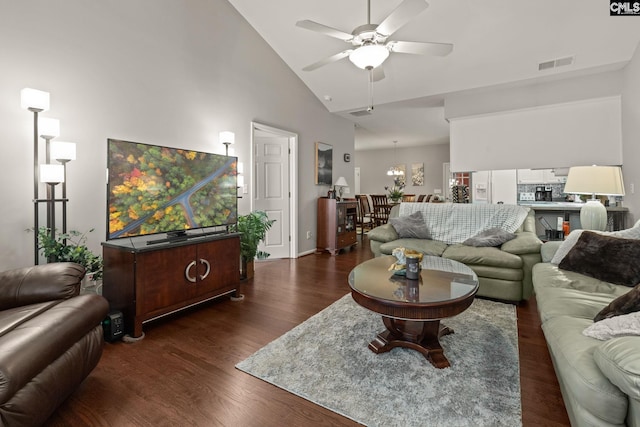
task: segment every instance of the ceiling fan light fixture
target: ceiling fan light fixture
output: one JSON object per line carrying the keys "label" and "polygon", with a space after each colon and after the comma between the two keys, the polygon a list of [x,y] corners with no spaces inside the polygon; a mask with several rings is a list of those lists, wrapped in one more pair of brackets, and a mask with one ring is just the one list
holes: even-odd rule
{"label": "ceiling fan light fixture", "polygon": [[384,45],[368,44],[360,47],[351,52],[349,56],[350,61],[359,68],[364,69],[375,68],[381,65],[386,60],[389,55],[389,51]]}

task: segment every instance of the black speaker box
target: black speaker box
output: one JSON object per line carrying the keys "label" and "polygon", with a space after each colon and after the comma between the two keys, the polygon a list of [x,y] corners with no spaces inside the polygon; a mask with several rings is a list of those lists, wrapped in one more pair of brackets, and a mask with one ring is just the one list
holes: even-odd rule
{"label": "black speaker box", "polygon": [[104,334],[104,339],[109,342],[112,342],[121,339],[124,334],[124,320],[122,312],[118,311],[114,311],[109,313],[102,323]]}

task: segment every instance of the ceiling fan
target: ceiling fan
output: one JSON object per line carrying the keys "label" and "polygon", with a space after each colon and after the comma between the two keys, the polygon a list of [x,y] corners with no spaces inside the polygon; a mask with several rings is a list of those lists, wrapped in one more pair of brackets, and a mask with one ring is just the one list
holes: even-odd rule
{"label": "ceiling fan", "polygon": [[371,24],[370,13],[370,0],[367,0],[367,24],[359,26],[349,33],[308,20],[297,21],[296,26],[337,38],[349,43],[353,47],[304,67],[303,71],[311,71],[347,57],[359,68],[371,71],[371,77],[374,82],[384,78],[384,72],[380,67],[391,53],[426,54],[444,56],[450,53],[453,48],[453,44],[445,43],[398,41],[387,41],[387,39],[415,16],[423,11],[429,6],[425,0],[405,0],[379,24]]}

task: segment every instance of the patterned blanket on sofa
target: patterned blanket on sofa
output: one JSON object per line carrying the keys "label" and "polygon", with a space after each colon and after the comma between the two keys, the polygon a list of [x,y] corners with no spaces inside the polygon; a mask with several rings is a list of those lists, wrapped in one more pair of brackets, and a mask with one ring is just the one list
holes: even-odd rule
{"label": "patterned blanket on sofa", "polygon": [[467,239],[476,235],[480,232],[492,228],[499,228],[512,233],[518,230],[528,215],[529,209],[518,205],[490,204],[427,203],[401,203],[399,211],[399,217],[408,216],[417,211],[421,211],[426,226],[432,240],[441,241],[448,244],[461,243]]}

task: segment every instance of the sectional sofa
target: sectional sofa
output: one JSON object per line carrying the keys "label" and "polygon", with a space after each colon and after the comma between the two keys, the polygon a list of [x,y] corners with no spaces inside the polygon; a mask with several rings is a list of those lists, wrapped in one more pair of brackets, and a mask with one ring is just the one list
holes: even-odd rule
{"label": "sectional sofa", "polygon": [[572,426],[640,426],[640,326],[640,285],[633,287],[640,279],[640,222],[630,229],[611,233],[595,233],[578,230],[571,233],[565,242],[547,242],[541,248],[543,262],[533,266],[533,283],[544,333]]}
{"label": "sectional sofa", "polygon": [[[541,261],[540,248],[542,243],[535,233],[535,212],[528,208],[512,205],[463,204],[445,203],[402,203],[391,210],[389,223],[375,228],[368,233],[371,249],[376,256],[391,254],[394,248],[402,247],[418,251],[428,255],[439,256],[464,263],[476,273],[479,279],[479,289],[477,295],[504,301],[518,302],[529,298],[533,291],[531,276],[532,266]],[[463,243],[488,230],[495,230],[512,233],[514,238],[503,243],[499,240],[486,246],[474,246]],[[410,217],[419,211],[423,218],[416,221],[417,232],[399,232],[393,220]]]}

